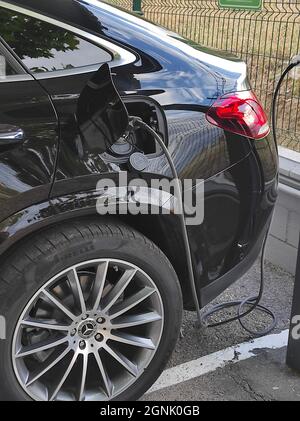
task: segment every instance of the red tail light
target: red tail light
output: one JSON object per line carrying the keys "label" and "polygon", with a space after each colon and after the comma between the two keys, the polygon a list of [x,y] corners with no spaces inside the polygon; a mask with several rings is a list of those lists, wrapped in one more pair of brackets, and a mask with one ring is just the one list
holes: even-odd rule
{"label": "red tail light", "polygon": [[263,109],[255,95],[250,91],[244,91],[240,92],[227,94],[216,100],[216,101],[208,111],[206,115],[207,120],[212,124],[224,129],[225,130],[254,139],[261,139],[268,135],[270,131],[267,117]]}

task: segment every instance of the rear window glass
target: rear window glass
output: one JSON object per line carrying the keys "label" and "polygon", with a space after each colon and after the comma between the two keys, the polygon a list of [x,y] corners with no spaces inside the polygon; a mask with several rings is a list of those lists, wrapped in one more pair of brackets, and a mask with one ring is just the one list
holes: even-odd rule
{"label": "rear window glass", "polygon": [[28,69],[33,73],[52,72],[100,64],[111,61],[112,57],[109,52],[89,42],[62,28],[34,18],[9,10],[1,8],[0,13],[0,35],[19,57]]}

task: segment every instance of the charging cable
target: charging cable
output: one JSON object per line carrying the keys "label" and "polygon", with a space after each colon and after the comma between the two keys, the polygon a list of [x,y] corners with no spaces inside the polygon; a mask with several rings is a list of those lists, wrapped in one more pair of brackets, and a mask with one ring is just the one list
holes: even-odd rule
{"label": "charging cable", "polygon": [[[212,308],[201,315],[201,321],[208,328],[220,326],[233,321],[238,321],[243,328],[251,335],[255,337],[263,336],[271,332],[276,327],[277,319],[273,311],[260,304],[264,290],[265,277],[264,275],[266,246],[271,224],[272,217],[266,234],[264,240],[262,248],[260,264],[260,288],[257,296],[249,297],[243,300],[232,301],[213,306]],[[293,58],[291,62],[282,74],[276,85],[272,103],[271,110],[273,133],[273,138],[277,152],[278,150],[276,126],[277,104],[278,95],[283,82],[286,76],[292,69],[300,64],[300,55],[298,55]],[[246,326],[243,319],[246,316],[253,312],[255,309],[271,317],[271,322],[267,328],[263,330],[259,330],[255,331]],[[233,308],[237,306],[237,315],[218,322],[209,324],[208,319],[215,314],[225,309]],[[250,306],[248,310],[243,311],[246,306]]]}
{"label": "charging cable", "polygon": [[277,109],[276,107],[278,96],[282,83],[286,76],[293,68],[297,67],[300,63],[300,54],[294,56],[290,63],[284,71],[280,77],[275,89],[271,108],[272,122],[273,132],[273,136],[275,144],[277,151],[278,151],[277,135],[276,130]]}
{"label": "charging cable", "polygon": [[198,296],[196,289],[196,285],[194,275],[190,245],[187,229],[185,221],[185,216],[182,200],[181,184],[179,179],[178,174],[171,156],[168,149],[163,140],[157,132],[149,126],[141,119],[138,117],[131,117],[131,121],[135,127],[139,127],[143,129],[153,136],[160,146],[164,153],[169,165],[171,169],[172,175],[175,182],[175,198],[176,202],[174,205],[178,206],[178,211],[183,241],[186,255],[189,280],[198,320],[198,323],[201,324],[201,311]]}
{"label": "charging cable", "polygon": [[[268,334],[277,326],[277,317],[273,311],[260,303],[264,292],[265,280],[265,262],[266,246],[271,224],[272,217],[267,231],[265,235],[262,247],[260,263],[260,287],[257,295],[248,297],[242,300],[229,301],[214,306],[205,312],[201,312],[194,276],[191,251],[185,219],[183,204],[181,198],[181,186],[173,160],[165,144],[160,136],[149,126],[138,117],[131,117],[134,126],[143,128],[154,137],[162,149],[170,166],[175,183],[176,194],[175,195],[178,201],[180,222],[186,255],[189,279],[193,298],[195,305],[199,326],[203,325],[208,328],[218,327],[234,321],[238,321],[244,330],[254,337],[260,337]],[[283,82],[286,76],[292,69],[300,64],[300,54],[293,58],[291,62],[282,74],[276,85],[273,98],[271,110],[273,133],[273,137],[277,152],[278,150],[276,127],[276,116],[278,95]],[[245,317],[255,310],[259,311],[270,317],[271,321],[267,328],[260,330],[254,330],[248,327],[244,321]],[[237,315],[217,322],[209,323],[209,318],[223,310],[237,307]]]}
{"label": "charging cable", "polygon": [[[212,308],[201,315],[201,320],[203,325],[209,328],[220,326],[234,321],[238,321],[245,331],[246,330],[251,336],[258,337],[263,336],[271,332],[276,326],[277,322],[277,318],[274,312],[261,304],[260,303],[263,295],[265,279],[264,273],[266,245],[270,228],[270,225],[265,236],[262,248],[260,263],[260,287],[258,295],[248,297],[242,300],[231,301],[222,303],[214,306]],[[266,329],[258,331],[250,329],[244,322],[243,318],[253,312],[255,309],[271,317],[272,321]],[[209,324],[208,319],[213,315],[225,309],[233,308],[237,306],[237,315],[233,317],[222,320],[222,321]],[[246,306],[249,306],[248,310],[244,310]]]}

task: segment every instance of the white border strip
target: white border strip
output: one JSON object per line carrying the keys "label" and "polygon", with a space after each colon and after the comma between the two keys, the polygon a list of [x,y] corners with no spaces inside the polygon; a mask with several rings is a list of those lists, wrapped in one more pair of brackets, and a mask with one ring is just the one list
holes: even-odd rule
{"label": "white border strip", "polygon": [[288,329],[276,334],[268,335],[257,339],[234,346],[225,349],[205,356],[200,358],[166,370],[163,373],[157,381],[147,393],[153,392],[185,382],[224,367],[228,364],[232,364],[252,358],[256,357],[258,354],[255,350],[264,349],[278,349],[287,346],[289,330]]}

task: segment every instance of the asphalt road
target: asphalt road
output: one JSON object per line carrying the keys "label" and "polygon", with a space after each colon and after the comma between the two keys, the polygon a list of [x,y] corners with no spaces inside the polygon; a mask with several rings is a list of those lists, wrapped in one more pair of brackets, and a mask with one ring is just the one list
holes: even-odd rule
{"label": "asphalt road", "polygon": [[[227,364],[210,372],[172,386],[163,387],[158,391],[146,394],[141,400],[173,401],[188,400],[198,401],[205,400],[300,400],[300,375],[291,371],[285,364],[285,354],[286,350],[284,347],[279,349],[260,349],[255,357],[232,364]],[[175,351],[169,363],[168,368],[174,368],[175,374],[178,367],[185,363],[207,356],[206,363],[213,359],[214,353],[244,342],[252,341],[253,338],[242,329],[238,322],[234,322],[221,327],[209,329],[203,327],[199,329],[195,328],[195,313],[185,312],[183,322],[182,336],[179,340]],[[282,332],[289,327],[289,321],[293,288],[293,277],[284,271],[272,265],[267,263],[265,278],[266,286],[262,303],[274,310],[278,318],[278,324],[274,333]],[[253,295],[259,290],[259,267],[258,262],[249,272],[214,302],[217,303]],[[252,329],[265,327],[268,321],[267,316],[259,312],[255,312],[254,314],[247,316],[247,323]],[[232,313],[226,313],[222,314],[225,317]]]}

